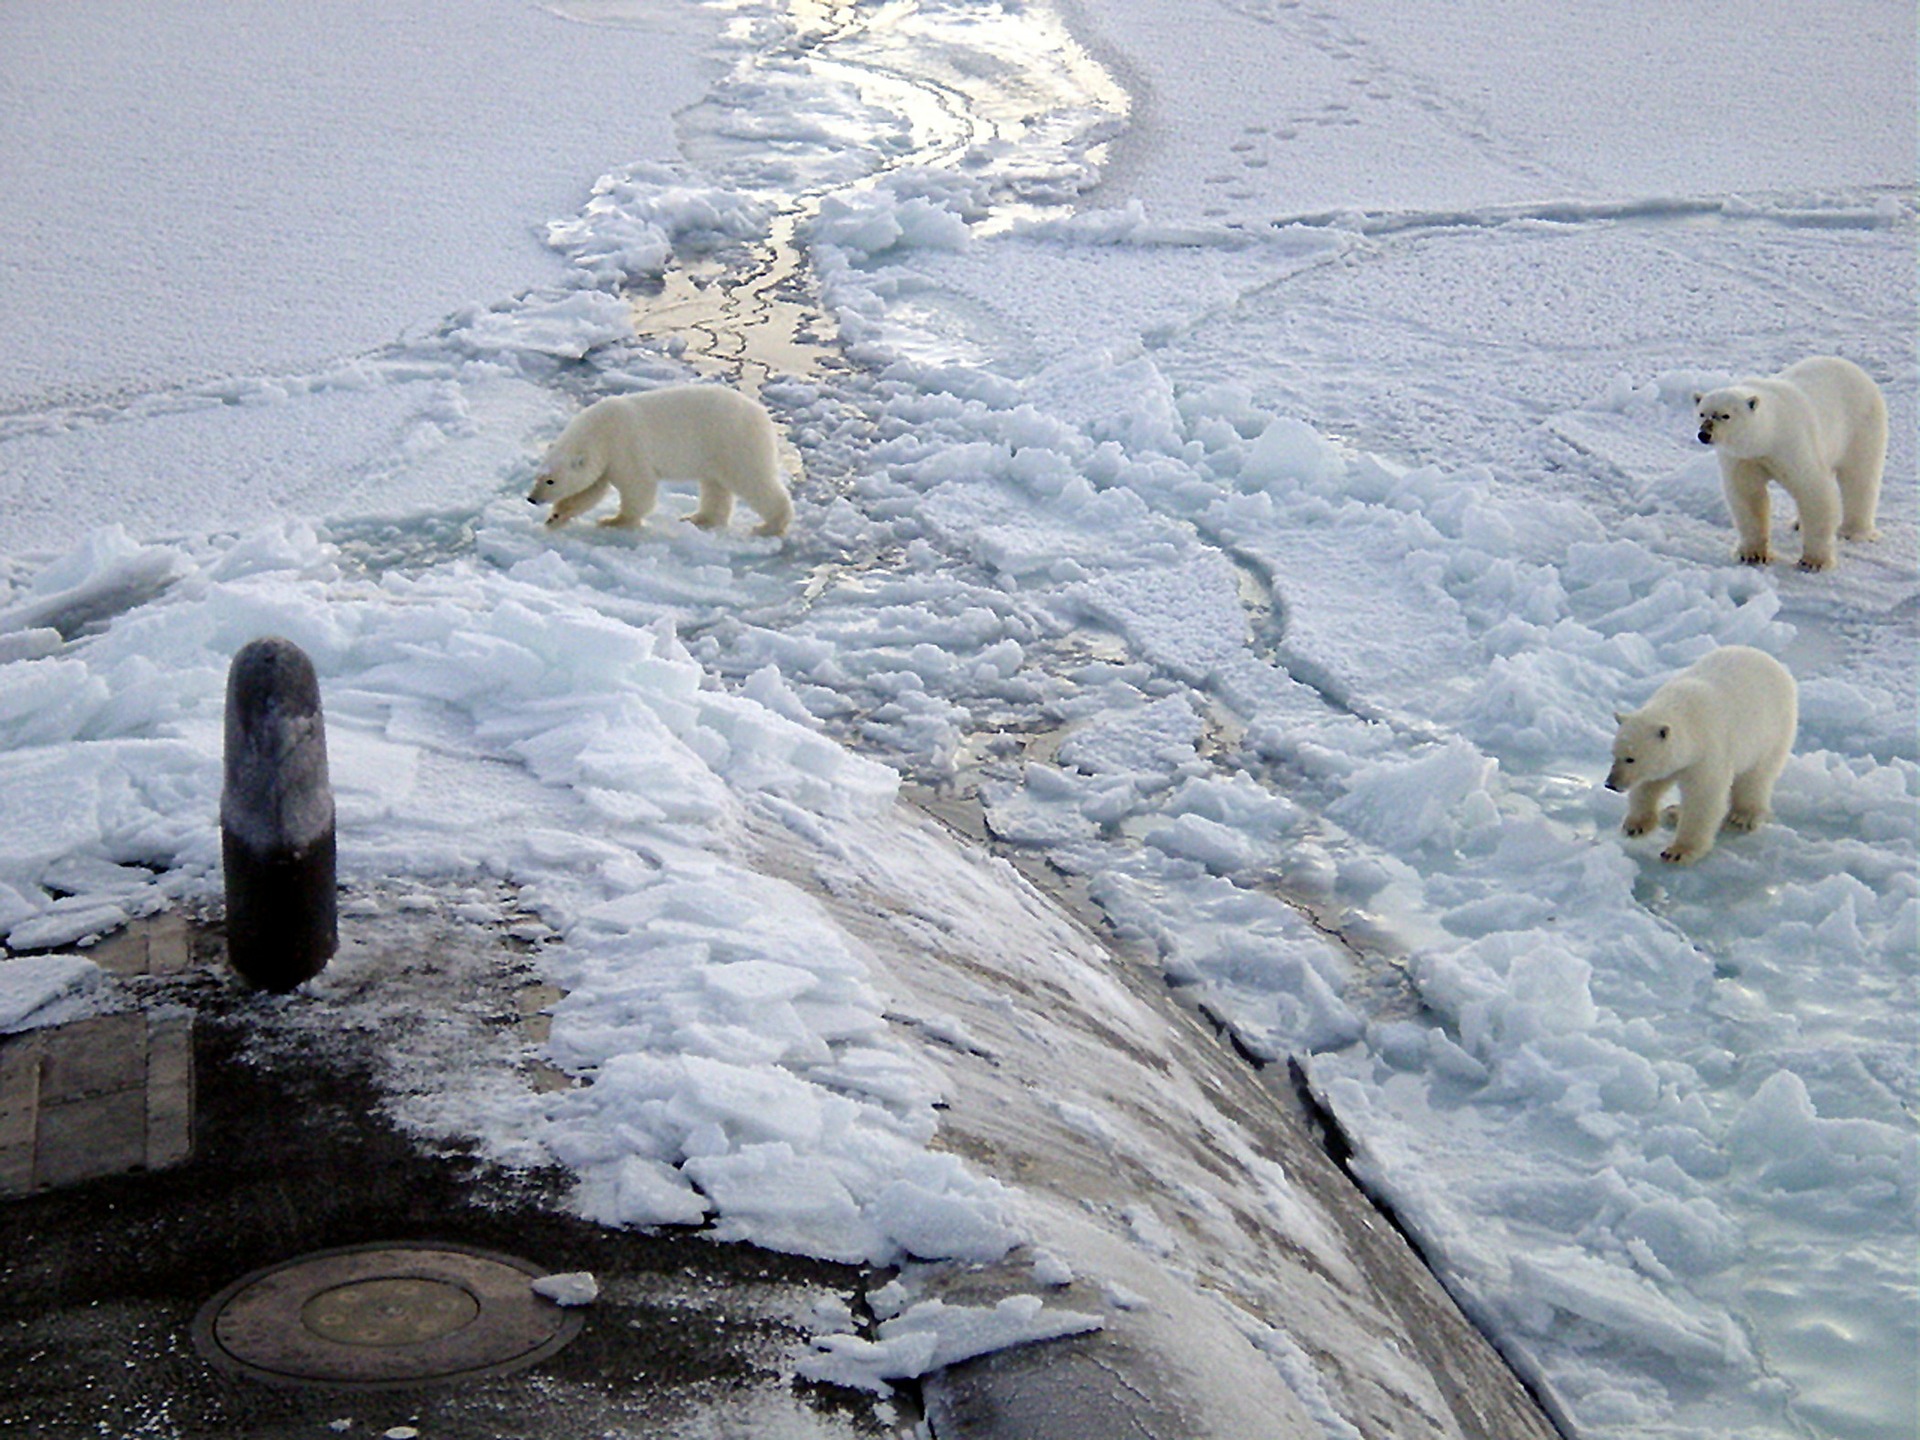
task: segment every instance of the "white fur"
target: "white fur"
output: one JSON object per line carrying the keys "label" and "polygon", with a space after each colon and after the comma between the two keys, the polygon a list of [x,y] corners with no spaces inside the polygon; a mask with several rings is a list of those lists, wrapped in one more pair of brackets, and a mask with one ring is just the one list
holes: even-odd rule
{"label": "white fur", "polygon": [[700,488],[699,508],[683,517],[704,528],[725,526],[737,498],[752,508],[762,521],[755,534],[784,535],[792,514],[791,501],[777,462],[777,441],[773,421],[756,399],[716,385],[675,385],[637,394],[609,397],[589,405],[566,426],[537,471],[528,501],[554,507],[544,523],[554,528],[592,507],[612,488],[620,499],[617,511],[601,525],[638,529],[655,506],[659,482],[666,480],[698,480]]}
{"label": "white fur", "polygon": [[1644,708],[1615,716],[1619,727],[1606,788],[1629,793],[1624,832],[1633,837],[1658,825],[1662,796],[1676,783],[1681,795],[1675,836],[1661,858],[1687,864],[1709,852],[1723,823],[1745,830],[1757,827],[1769,814],[1773,787],[1791,751],[1797,725],[1797,685],[1788,670],[1775,658],[1748,646],[1717,648],[1660,687]]}
{"label": "white fur", "polygon": [[1752,379],[1696,397],[1700,441],[1717,449],[1724,491],[1738,534],[1738,560],[1761,565],[1771,560],[1768,481],[1777,481],[1795,499],[1802,538],[1801,569],[1820,570],[1835,563],[1835,534],[1851,540],[1872,540],[1887,443],[1887,413],[1883,396],[1874,381],[1856,365],[1833,356],[1804,359],[1771,378]]}

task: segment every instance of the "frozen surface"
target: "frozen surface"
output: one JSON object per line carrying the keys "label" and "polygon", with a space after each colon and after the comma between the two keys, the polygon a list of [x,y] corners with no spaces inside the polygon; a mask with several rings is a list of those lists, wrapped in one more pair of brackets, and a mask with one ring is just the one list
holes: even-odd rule
{"label": "frozen surface", "polygon": [[705,90],[704,55],[717,28],[711,13],[686,5],[655,6],[643,28],[574,25],[515,0],[462,5],[456,39],[443,36],[447,8],[430,0],[260,7],[219,0],[151,15],[147,6],[114,2],[54,21],[43,11],[9,6],[0,21],[0,185],[0,250],[9,260],[0,297],[0,415],[82,402],[111,404],[239,374],[299,374],[396,341],[473,302],[503,299],[555,274],[540,242],[542,222],[573,207],[596,171],[671,144],[673,111]]}
{"label": "frozen surface", "polygon": [[[1804,8],[1760,0],[1686,17],[1650,0],[1574,16],[1494,2],[1421,14],[1339,2],[1005,10],[977,5],[704,9],[659,3],[463,6],[463,50],[447,54],[433,6],[329,7],[235,21],[220,7],[10,8],[0,20],[5,147],[0,371],[0,928],[16,951],[56,948],[217,884],[220,692],[231,652],[265,632],[295,639],[319,665],[347,877],[508,881],[551,930],[552,1062],[592,1082],[549,1099],[450,1082],[419,1123],[477,1134],[502,1157],[566,1163],[582,1210],[610,1224],[681,1224],[844,1260],[998,1262],[1043,1237],[1022,1191],[941,1148],[941,1076],[896,1029],[965,1049],[984,1027],[959,1013],[901,1017],[868,951],[810,895],[757,866],[743,835],[770,816],[832,858],[836,827],[888,815],[901,775],[977,799],[999,844],[1046,858],[1128,943],[1260,1056],[1293,1058],[1451,1289],[1578,1437],[1880,1437],[1915,1424],[1916,609],[1913,11],[1869,2],[1814,37]],[[628,317],[687,263],[741,272],[786,243],[803,246],[848,363],[765,386],[805,470],[787,543],[690,531],[667,501],[644,535],[541,534],[520,496],[530,464],[582,399],[686,378],[701,337],[637,344]],[[1830,350],[1879,379],[1894,417],[1880,536],[1824,575],[1736,567],[1712,458],[1690,438],[1693,389]],[[1768,825],[1680,871],[1618,834],[1621,801],[1600,791],[1611,719],[1716,643],[1774,652],[1801,682],[1802,730]],[[877,1384],[964,1345],[1067,1321],[979,1305],[824,1344],[819,1363]],[[1260,1350],[1327,1434],[1354,1415],[1294,1338],[1272,1328]],[[5,961],[10,1025],[84,998],[85,971]],[[1145,1213],[1126,1242],[1161,1265],[1183,1242]],[[1157,1145],[1075,1112],[1104,1146]]]}
{"label": "frozen surface", "polygon": [[1147,94],[1145,120],[1116,147],[1116,183],[1196,217],[1256,219],[1360,211],[1469,213],[1488,206],[1696,204],[1737,195],[1899,188],[1912,182],[1912,16],[1898,3],[1864,3],[1833,27],[1776,0],[1720,0],[1701,11],[1656,6],[1545,8],[1514,0],[1396,11],[1285,0],[1222,0],[1201,12],[1147,5],[1088,6],[1088,16]]}

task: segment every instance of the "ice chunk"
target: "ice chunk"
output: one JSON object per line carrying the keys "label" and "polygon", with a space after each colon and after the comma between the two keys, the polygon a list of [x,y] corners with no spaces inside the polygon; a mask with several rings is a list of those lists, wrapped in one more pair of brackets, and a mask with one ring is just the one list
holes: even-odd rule
{"label": "ice chunk", "polygon": [[1789,1193],[1819,1190],[1831,1192],[1830,1204],[1852,1190],[1869,1203],[1881,1194],[1898,1194],[1910,1206],[1920,1165],[1920,1139],[1910,1131],[1868,1119],[1823,1119],[1817,1113],[1802,1077],[1784,1068],[1769,1076],[1737,1115],[1726,1137],[1729,1150],[1767,1189]]}
{"label": "ice chunk", "polygon": [[694,1157],[686,1162],[686,1170],[714,1202],[719,1216],[713,1232],[720,1239],[745,1239],[771,1248],[845,1262],[887,1263],[898,1253],[885,1241],[831,1168],[784,1141],[748,1145],[730,1154]]}
{"label": "ice chunk", "polygon": [[1246,454],[1241,466],[1241,479],[1267,488],[1300,487],[1317,491],[1331,491],[1345,475],[1346,462],[1336,447],[1311,427],[1298,419],[1281,417],[1270,422]]}
{"label": "ice chunk", "polygon": [[562,1307],[571,1308],[586,1306],[598,1298],[599,1288],[596,1278],[589,1272],[565,1272],[540,1277],[531,1282],[532,1291]]}
{"label": "ice chunk", "polygon": [[911,1256],[985,1263],[1000,1259],[1011,1248],[1016,1238],[997,1214],[983,1204],[979,1195],[938,1191],[904,1178],[886,1186],[875,1198],[870,1210],[874,1223]]}
{"label": "ice chunk", "polygon": [[105,975],[89,960],[73,955],[28,955],[0,961],[0,1034],[31,1028],[46,1021],[59,1002],[75,1000],[101,984]]}
{"label": "ice chunk", "polygon": [[1017,1295],[1005,1298],[991,1308],[951,1305],[936,1299],[920,1301],[879,1325],[875,1341],[844,1334],[821,1337],[797,1365],[800,1373],[811,1379],[885,1393],[888,1380],[916,1378],[961,1361],[1015,1346],[1093,1332],[1105,1326],[1100,1316],[1079,1312],[1048,1309],[1037,1295]]}
{"label": "ice chunk", "polygon": [[1403,855],[1430,845],[1456,844],[1462,830],[1491,822],[1497,814],[1489,794],[1499,763],[1463,740],[1451,739],[1410,760],[1397,757],[1367,764],[1348,781],[1347,793],[1329,807],[1328,813],[1356,833]]}
{"label": "ice chunk", "polygon": [[1515,1289],[1535,1308],[1531,1327],[1545,1329],[1550,1312],[1559,1311],[1614,1333],[1616,1341],[1714,1369],[1751,1365],[1754,1359],[1744,1336],[1728,1316],[1705,1306],[1677,1303],[1663,1295],[1653,1281],[1573,1247],[1556,1246],[1513,1257]]}

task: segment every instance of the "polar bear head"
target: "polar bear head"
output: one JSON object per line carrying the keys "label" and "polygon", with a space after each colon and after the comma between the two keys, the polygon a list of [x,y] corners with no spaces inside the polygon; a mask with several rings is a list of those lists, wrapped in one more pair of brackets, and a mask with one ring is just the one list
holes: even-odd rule
{"label": "polar bear head", "polygon": [[527,499],[534,504],[552,504],[582,493],[602,478],[608,466],[605,426],[590,407],[570,423],[552,445],[537,470]]}
{"label": "polar bear head", "polygon": [[1759,390],[1749,386],[1735,385],[1695,395],[1699,443],[1718,446],[1737,456],[1764,453],[1771,438],[1768,417],[1764,411],[1765,401]]}
{"label": "polar bear head", "polygon": [[537,471],[527,499],[534,504],[552,504],[587,490],[599,478],[605,467],[595,452],[596,447],[577,443],[569,444],[564,436],[549,452]]}
{"label": "polar bear head", "polygon": [[1615,714],[1617,732],[1612,751],[1612,764],[1605,783],[1610,791],[1624,791],[1637,784],[1665,779],[1685,768],[1693,758],[1684,736],[1678,733],[1673,718],[1659,713],[1651,705],[1641,710]]}

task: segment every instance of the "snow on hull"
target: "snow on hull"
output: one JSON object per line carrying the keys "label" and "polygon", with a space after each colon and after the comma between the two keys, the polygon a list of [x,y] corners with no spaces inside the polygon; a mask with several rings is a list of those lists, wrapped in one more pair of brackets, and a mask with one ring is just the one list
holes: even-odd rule
{"label": "snow on hull", "polygon": [[825,1340],[812,1373],[848,1381],[889,1370],[913,1336],[963,1302],[974,1315],[1012,1289],[1049,1302],[1035,1317],[1066,1334],[1076,1312],[1088,1312],[1099,1332],[1062,1346],[998,1356],[987,1375],[938,1383],[995,1396],[990,1411],[1010,1435],[1026,1414],[1039,1426],[1067,1394],[1086,1425],[1092,1414],[1168,1436],[1303,1436],[1327,1433],[1552,1436],[1550,1424],[1405,1243],[1327,1158],[1289,1090],[1284,1066],[1256,1076],[1205,1023],[1174,1005],[1152,972],[1119,960],[1017,874],[906,810],[788,826],[778,811],[754,829],[761,864],[809,888],[873,958],[893,996],[889,1019],[935,1063],[943,1098],[939,1146],[1020,1183],[1009,1201],[1029,1242],[997,1262],[966,1268],[911,1266],[873,1301],[882,1315],[878,1347]]}

